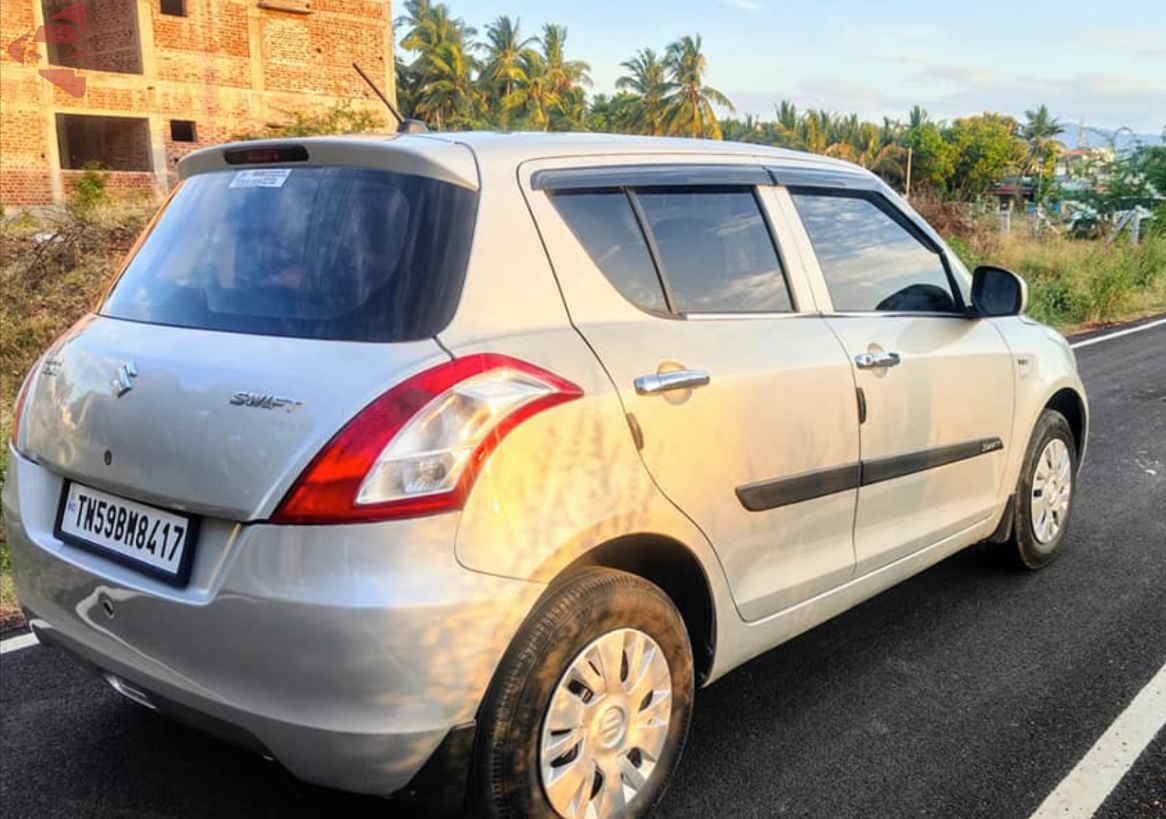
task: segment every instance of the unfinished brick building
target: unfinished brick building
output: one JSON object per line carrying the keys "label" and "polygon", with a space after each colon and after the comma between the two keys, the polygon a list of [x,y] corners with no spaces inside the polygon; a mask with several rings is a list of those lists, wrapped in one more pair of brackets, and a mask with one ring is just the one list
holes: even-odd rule
{"label": "unfinished brick building", "polygon": [[[110,189],[163,193],[173,184],[177,160],[191,150],[289,119],[290,112],[324,110],[342,103],[383,113],[383,108],[351,67],[356,60],[390,96],[394,92],[391,0],[83,0],[84,23],[60,19],[77,0],[3,0],[0,17],[0,203],[17,206],[61,204],[84,167],[96,165],[107,171]],[[43,70],[68,69],[53,76],[84,76],[86,85],[80,98],[45,78]],[[45,24],[55,32],[69,26],[75,33],[34,35]]]}

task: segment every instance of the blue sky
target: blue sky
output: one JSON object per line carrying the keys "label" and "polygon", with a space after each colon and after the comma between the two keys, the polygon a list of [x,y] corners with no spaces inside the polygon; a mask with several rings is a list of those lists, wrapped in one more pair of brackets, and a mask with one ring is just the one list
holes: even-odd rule
{"label": "blue sky", "polygon": [[619,64],[642,46],[662,47],[682,34],[701,33],[709,60],[709,83],[727,93],[741,111],[771,117],[775,102],[790,97],[801,107],[819,107],[877,118],[885,114],[902,117],[916,101],[941,119],[996,109],[1016,115],[1043,102],[1061,119],[1107,129],[1128,126],[1139,132],[1159,135],[1166,124],[1166,3],[1161,0],[1110,0],[1087,4],[1070,0],[977,0],[965,2],[907,0],[811,2],[784,0],[442,0],[480,31],[501,13],[519,17],[526,34],[536,34],[545,21],[567,25],[569,54],[592,63],[596,91],[610,91],[621,71]]}

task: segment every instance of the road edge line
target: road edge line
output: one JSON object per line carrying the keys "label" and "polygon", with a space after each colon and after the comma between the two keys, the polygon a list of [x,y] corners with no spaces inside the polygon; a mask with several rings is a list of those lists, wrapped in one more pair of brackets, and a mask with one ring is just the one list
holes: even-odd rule
{"label": "road edge line", "polygon": [[1134,327],[1124,329],[1078,342],[1069,344],[1073,350],[1086,347],[1106,341],[1161,326],[1166,325],[1166,319],[1159,319]]}
{"label": "road edge line", "polygon": [[35,634],[30,632],[13,637],[0,640],[0,654],[5,654],[33,646],[40,643]]}
{"label": "road edge line", "polygon": [[1094,815],[1166,723],[1166,666],[1163,666],[1032,815],[1029,819],[1089,819]]}

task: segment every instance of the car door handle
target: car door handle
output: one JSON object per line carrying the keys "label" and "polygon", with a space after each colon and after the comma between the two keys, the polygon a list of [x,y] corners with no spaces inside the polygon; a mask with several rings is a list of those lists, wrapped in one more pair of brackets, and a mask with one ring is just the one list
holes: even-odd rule
{"label": "car door handle", "polygon": [[707,372],[699,370],[675,370],[636,378],[633,384],[638,395],[653,395],[678,390],[689,390],[708,385],[711,379]]}
{"label": "car door handle", "polygon": [[860,369],[874,369],[887,368],[897,366],[901,363],[901,357],[898,353],[892,352],[878,352],[876,353],[865,353],[856,355],[855,360],[856,366]]}

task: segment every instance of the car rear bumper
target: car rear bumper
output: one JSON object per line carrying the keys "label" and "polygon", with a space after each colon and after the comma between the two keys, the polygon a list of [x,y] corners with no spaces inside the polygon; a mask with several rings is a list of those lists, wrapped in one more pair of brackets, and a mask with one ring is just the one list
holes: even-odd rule
{"label": "car rear bumper", "polygon": [[339,527],[279,527],[204,520],[189,585],[179,590],[101,557],[62,543],[53,536],[53,521],[63,479],[10,450],[3,504],[17,596],[33,616],[37,633],[98,669],[123,694],[188,723],[271,756],[304,781],[355,792],[389,795],[406,787],[454,727],[472,721],[491,676],[515,629],[543,588],[539,585],[468,571],[457,563],[453,548],[457,516]]}

